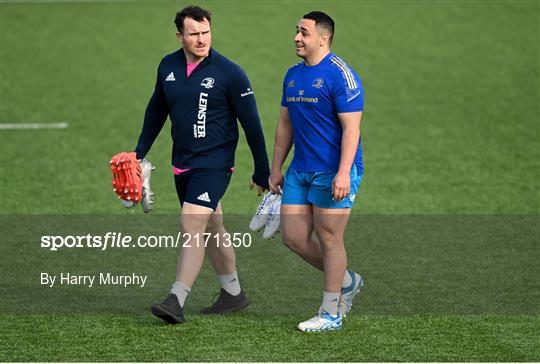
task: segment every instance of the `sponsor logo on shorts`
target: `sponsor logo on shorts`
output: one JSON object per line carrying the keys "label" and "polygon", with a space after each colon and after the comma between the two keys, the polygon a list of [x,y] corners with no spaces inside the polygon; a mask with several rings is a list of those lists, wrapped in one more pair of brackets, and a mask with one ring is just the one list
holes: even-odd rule
{"label": "sponsor logo on shorts", "polygon": [[207,192],[205,192],[203,193],[197,197],[197,200],[203,201],[209,203],[211,202],[209,195]]}

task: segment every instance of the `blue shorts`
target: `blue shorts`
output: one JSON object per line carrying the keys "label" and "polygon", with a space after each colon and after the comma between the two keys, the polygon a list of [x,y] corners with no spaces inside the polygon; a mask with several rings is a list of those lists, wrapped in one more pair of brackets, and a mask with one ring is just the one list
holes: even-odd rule
{"label": "blue shorts", "polygon": [[350,174],[350,194],[341,201],[334,201],[332,193],[332,183],[337,171],[307,172],[299,172],[290,167],[286,172],[283,190],[282,204],[297,205],[314,205],[321,208],[351,208],[353,204],[362,179],[362,175],[358,173],[358,168],[353,164]]}

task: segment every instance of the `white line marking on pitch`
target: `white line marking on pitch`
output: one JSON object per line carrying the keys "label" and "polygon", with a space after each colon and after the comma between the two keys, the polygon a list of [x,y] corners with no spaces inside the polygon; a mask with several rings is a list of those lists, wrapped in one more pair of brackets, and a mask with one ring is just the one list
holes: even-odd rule
{"label": "white line marking on pitch", "polygon": [[[100,3],[107,4],[105,3],[122,4],[139,3],[144,4],[146,0],[0,0],[0,3],[5,4],[45,4],[68,3],[87,3],[91,4],[96,3]],[[161,2],[167,2],[166,0]]]}
{"label": "white line marking on pitch", "polygon": [[4,130],[25,129],[63,129],[68,127],[68,123],[62,122],[58,123],[0,123],[0,129]]}

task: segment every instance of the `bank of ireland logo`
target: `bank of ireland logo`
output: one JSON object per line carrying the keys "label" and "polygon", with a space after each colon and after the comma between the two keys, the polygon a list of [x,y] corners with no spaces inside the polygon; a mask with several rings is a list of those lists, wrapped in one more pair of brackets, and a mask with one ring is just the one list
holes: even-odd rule
{"label": "bank of ireland logo", "polygon": [[350,194],[349,197],[350,202],[354,202],[355,198],[356,198],[356,194]]}
{"label": "bank of ireland logo", "polygon": [[213,88],[215,81],[213,78],[209,77],[208,77],[204,79],[203,79],[200,85],[206,88],[207,89]]}
{"label": "bank of ireland logo", "polygon": [[324,83],[324,80],[322,78],[318,78],[314,80],[312,84],[312,87],[314,87],[318,89],[322,88]]}
{"label": "bank of ireland logo", "polygon": [[304,95],[304,90],[299,90],[298,93],[301,97],[302,96]]}

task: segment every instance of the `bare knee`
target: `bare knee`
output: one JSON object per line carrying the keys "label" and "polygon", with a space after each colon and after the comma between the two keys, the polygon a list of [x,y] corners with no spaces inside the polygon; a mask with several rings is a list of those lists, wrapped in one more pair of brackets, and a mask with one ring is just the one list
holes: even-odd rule
{"label": "bare knee", "polygon": [[302,251],[305,246],[306,246],[306,242],[305,238],[299,236],[291,235],[287,236],[289,235],[284,234],[283,237],[283,241],[284,245],[288,247],[291,250],[297,252]]}
{"label": "bare knee", "polygon": [[327,248],[332,246],[334,237],[330,232],[326,231],[320,231],[320,230],[316,232],[321,248]]}
{"label": "bare knee", "polygon": [[350,211],[346,209],[339,209],[331,212],[327,209],[316,208],[314,215],[314,229],[319,239],[322,253],[337,249],[341,249],[343,245],[345,227],[346,227]]}
{"label": "bare knee", "polygon": [[208,221],[206,225],[206,231],[207,233],[216,234],[221,232],[223,227],[222,221],[219,219],[212,216]]}

